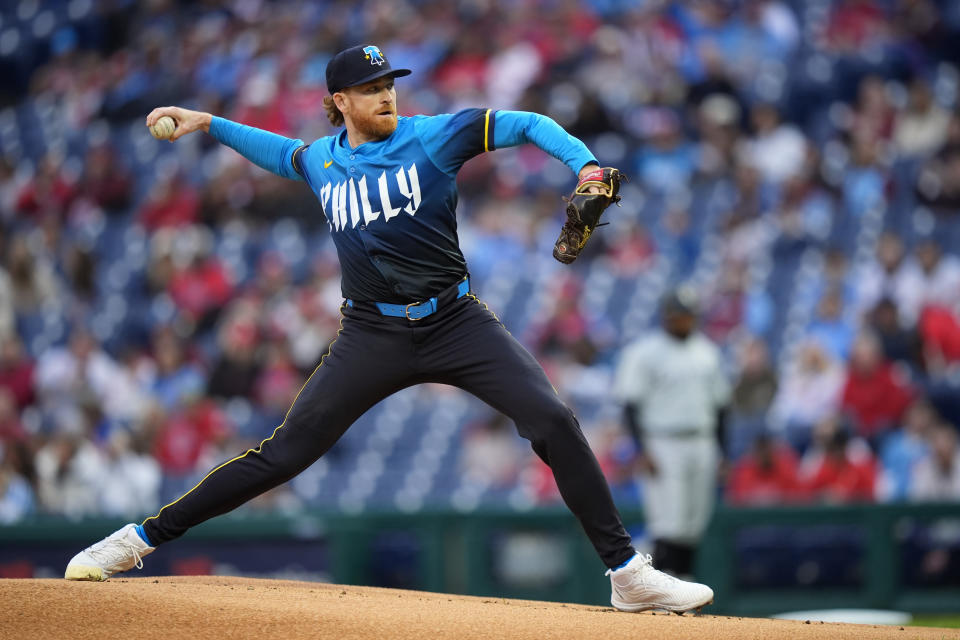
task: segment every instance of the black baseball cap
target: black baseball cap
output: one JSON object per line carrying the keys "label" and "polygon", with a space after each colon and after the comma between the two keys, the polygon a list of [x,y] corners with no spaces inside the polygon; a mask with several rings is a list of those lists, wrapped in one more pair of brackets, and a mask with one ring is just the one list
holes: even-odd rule
{"label": "black baseball cap", "polygon": [[662,301],[662,309],[665,314],[676,314],[696,316],[699,311],[699,301],[696,292],[688,285],[682,285],[666,293]]}
{"label": "black baseball cap", "polygon": [[346,88],[359,85],[385,76],[398,77],[410,75],[410,69],[392,69],[389,62],[378,47],[374,45],[359,45],[344,50],[338,53],[331,59],[326,68],[326,82],[328,91],[332,94]]}

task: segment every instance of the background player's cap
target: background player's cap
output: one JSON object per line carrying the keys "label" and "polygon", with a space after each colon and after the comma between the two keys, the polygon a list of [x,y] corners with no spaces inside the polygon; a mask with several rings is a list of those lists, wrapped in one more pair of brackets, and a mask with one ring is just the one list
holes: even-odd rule
{"label": "background player's cap", "polygon": [[698,315],[699,309],[699,302],[697,294],[691,286],[680,286],[666,293],[663,299],[662,304],[663,313],[682,314],[694,316]]}
{"label": "background player's cap", "polygon": [[326,80],[328,91],[332,94],[345,88],[362,84],[385,76],[398,77],[408,75],[412,72],[408,69],[393,69],[379,48],[374,45],[359,45],[344,50],[338,53],[331,59],[326,68]]}

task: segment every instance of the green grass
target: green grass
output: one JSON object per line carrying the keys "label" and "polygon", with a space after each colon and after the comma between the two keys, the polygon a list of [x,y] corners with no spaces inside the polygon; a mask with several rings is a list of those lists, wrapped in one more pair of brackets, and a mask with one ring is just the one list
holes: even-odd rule
{"label": "green grass", "polygon": [[950,628],[960,628],[960,614],[946,614],[940,615],[920,614],[914,616],[910,626]]}

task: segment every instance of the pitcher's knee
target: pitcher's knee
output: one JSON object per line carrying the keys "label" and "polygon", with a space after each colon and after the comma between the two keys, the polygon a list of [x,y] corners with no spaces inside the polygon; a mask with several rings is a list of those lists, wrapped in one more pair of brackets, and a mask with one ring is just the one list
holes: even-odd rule
{"label": "pitcher's knee", "polygon": [[[278,477],[293,477],[311,465],[329,449],[329,445],[321,438],[292,437],[290,433],[278,433],[266,440],[253,453],[262,459],[264,464],[269,467],[272,474]],[[288,424],[284,429],[290,428]]]}
{"label": "pitcher's knee", "polygon": [[573,412],[568,406],[558,400],[557,402],[553,403],[547,413],[550,423],[555,425],[559,428],[579,430],[579,424]]}
{"label": "pitcher's knee", "polygon": [[573,438],[578,439],[582,437],[579,425],[572,411],[560,401],[549,403],[538,415],[536,420],[527,427],[528,434],[521,434],[530,439],[535,448],[544,445],[548,446],[553,442],[564,441]]}

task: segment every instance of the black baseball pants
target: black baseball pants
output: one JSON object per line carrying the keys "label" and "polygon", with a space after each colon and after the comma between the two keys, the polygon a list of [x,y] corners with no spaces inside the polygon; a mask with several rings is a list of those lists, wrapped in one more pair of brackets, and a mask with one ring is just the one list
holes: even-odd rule
{"label": "black baseball pants", "polygon": [[574,414],[560,400],[541,367],[479,300],[470,295],[449,301],[441,297],[438,312],[418,321],[383,316],[371,305],[344,306],[340,332],[290,408],[282,424],[258,446],[214,468],[198,485],[142,524],[153,545],[173,540],[197,524],[233,509],[256,496],[296,476],[328,451],[357,418],[378,402],[397,391],[419,383],[434,382],[456,386],[470,392],[515,421],[520,435],[529,440],[535,453],[551,467],[562,498],[579,521],[606,566],[617,567],[635,554],[597,461],[583,435]]}

